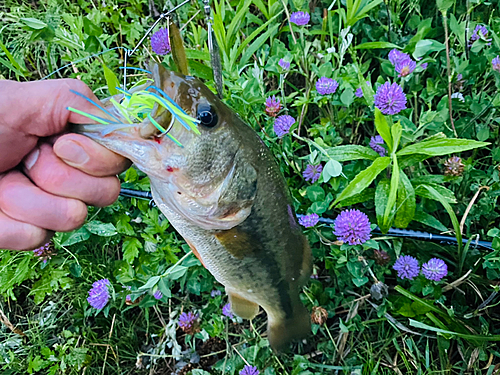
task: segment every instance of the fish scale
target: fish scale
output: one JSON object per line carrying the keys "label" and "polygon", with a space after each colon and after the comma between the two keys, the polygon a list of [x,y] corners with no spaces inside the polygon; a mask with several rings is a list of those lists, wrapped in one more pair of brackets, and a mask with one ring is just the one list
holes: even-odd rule
{"label": "fish scale", "polygon": [[[226,289],[233,313],[251,320],[258,312],[260,306],[265,310],[268,318],[268,339],[273,349],[282,350],[291,340],[306,336],[310,331],[310,315],[301,303],[299,296],[300,288],[309,278],[312,264],[310,247],[297,222],[286,183],[273,156],[255,131],[249,126],[197,79],[170,72],[154,63],[150,68],[155,86],[159,87],[186,113],[196,117],[202,109],[210,122],[204,123],[199,115],[198,135],[175,120],[170,132],[184,147],[179,147],[169,140],[160,138],[149,121],[139,124],[124,124],[123,129],[118,129],[115,123],[112,131],[105,125],[82,125],[77,130],[112,150],[132,160],[138,168],[149,176],[154,200],[173,226],[186,241],[203,264]],[[152,110],[151,116],[162,126],[170,124],[172,119],[165,110]]]}

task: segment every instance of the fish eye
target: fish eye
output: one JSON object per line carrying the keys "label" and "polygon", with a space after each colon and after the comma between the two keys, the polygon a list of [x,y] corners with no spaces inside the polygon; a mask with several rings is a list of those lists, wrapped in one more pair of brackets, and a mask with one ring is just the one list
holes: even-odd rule
{"label": "fish eye", "polygon": [[206,103],[202,103],[198,105],[197,110],[197,117],[199,121],[200,119],[201,124],[207,127],[211,128],[217,125],[218,121],[218,117],[215,111],[210,104]]}

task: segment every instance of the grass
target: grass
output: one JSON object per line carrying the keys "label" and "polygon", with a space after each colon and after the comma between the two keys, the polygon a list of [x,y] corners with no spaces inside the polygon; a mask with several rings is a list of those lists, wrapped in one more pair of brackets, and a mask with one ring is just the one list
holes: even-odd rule
{"label": "grass", "polygon": [[[124,198],[104,209],[90,208],[86,225],[74,233],[57,233],[52,248],[54,254],[46,264],[31,253],[0,252],[0,308],[3,313],[0,329],[0,366],[4,374],[238,374],[246,363],[257,367],[261,374],[319,375],[324,374],[500,374],[498,282],[500,275],[500,234],[497,201],[500,194],[498,123],[500,74],[490,62],[500,53],[500,15],[494,5],[483,1],[364,1],[328,2],[236,0],[213,3],[213,28],[220,47],[225,87],[224,101],[255,129],[275,156],[288,183],[296,212],[334,218],[347,207],[361,210],[382,229],[397,225],[411,229],[492,241],[493,250],[378,236],[359,246],[339,245],[330,225],[322,224],[305,230],[313,251],[316,278],[305,285],[301,298],[308,309],[325,308],[329,318],[314,326],[309,339],[293,344],[289,352],[276,355],[269,348],[265,333],[266,317],[262,311],[252,322],[222,316],[222,308],[227,302],[223,289],[193,256],[162,214],[146,201]],[[0,78],[25,81],[41,79],[69,62],[51,78],[78,78],[89,84],[100,98],[108,96],[108,89],[103,65],[119,76],[124,57],[122,47],[132,49],[154,21],[149,14],[152,1],[36,1],[8,0],[0,8]],[[215,90],[207,45],[206,22],[199,4],[193,2],[177,11],[173,18],[181,27],[191,73]],[[447,262],[449,274],[436,284],[420,276],[411,281],[398,278],[392,266],[399,255],[413,255],[421,264],[436,256]],[[406,109],[397,114],[384,116],[373,107],[374,93],[386,81],[400,83],[407,98]],[[296,121],[289,135],[277,139],[273,127],[275,119],[265,113],[264,100],[275,94],[285,107],[280,114],[290,114]],[[101,312],[94,309],[85,300],[94,281],[107,277],[114,287],[110,302]],[[400,78],[386,55],[396,45],[418,62],[415,72]],[[147,190],[150,182],[142,172],[132,168],[120,175],[123,187]],[[200,314],[199,331],[189,335],[178,327],[179,314],[190,311]],[[319,95],[314,84],[322,75],[340,82],[337,92],[329,97]],[[371,136],[382,134],[391,159],[381,159],[367,147]],[[152,51],[147,41],[127,63],[143,69]],[[305,182],[302,174],[307,164],[323,164],[322,178],[314,183]],[[458,176],[445,175],[445,160],[459,154],[464,171]],[[300,10],[311,13],[310,25],[301,28],[289,22],[290,13]],[[388,295],[378,301],[370,291],[374,277],[388,286]],[[477,24],[486,26],[488,34],[467,46]],[[289,72],[281,71],[277,62],[282,58],[292,63]],[[161,13],[179,2],[160,4],[154,5]],[[163,57],[164,65],[176,69],[171,55]],[[129,79],[132,85],[145,76],[131,72]],[[376,252],[387,252],[389,262],[379,261]],[[464,100],[448,99],[449,91],[463,95]],[[158,289],[164,294],[160,301],[152,296]],[[428,138],[439,145],[430,151]],[[353,94],[361,86],[363,99]],[[444,27],[442,10],[446,13],[447,31]],[[375,173],[371,165],[384,165]],[[214,288],[223,294],[211,297]]]}

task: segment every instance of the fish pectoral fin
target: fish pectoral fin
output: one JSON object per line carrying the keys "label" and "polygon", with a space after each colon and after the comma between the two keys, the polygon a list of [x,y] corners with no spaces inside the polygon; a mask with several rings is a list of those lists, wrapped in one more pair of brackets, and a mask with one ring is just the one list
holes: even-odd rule
{"label": "fish pectoral fin", "polygon": [[252,319],[258,314],[259,310],[259,305],[244,298],[235,292],[231,291],[226,288],[226,293],[228,294],[231,307],[231,311],[241,318],[246,319]]}

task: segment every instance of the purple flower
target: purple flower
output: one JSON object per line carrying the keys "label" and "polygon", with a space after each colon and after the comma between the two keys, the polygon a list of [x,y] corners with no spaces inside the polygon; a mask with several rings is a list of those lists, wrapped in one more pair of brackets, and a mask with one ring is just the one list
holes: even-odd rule
{"label": "purple flower", "polygon": [[164,55],[168,54],[171,50],[169,39],[169,33],[167,28],[161,28],[151,36],[151,44],[153,52],[159,55]]}
{"label": "purple flower", "polygon": [[292,116],[288,115],[281,115],[283,116],[278,116],[275,120],[274,126],[274,130],[276,134],[281,139],[284,135],[288,134],[291,127],[296,121]]}
{"label": "purple flower", "polygon": [[337,81],[330,78],[325,77],[321,77],[316,83],[316,88],[319,94],[324,95],[331,94],[335,93],[339,85]]}
{"label": "purple flower", "polygon": [[319,220],[319,216],[315,213],[312,213],[312,214],[299,217],[299,224],[307,228],[312,227],[313,227],[317,224]]}
{"label": "purple flower", "polygon": [[89,291],[89,296],[87,300],[92,307],[96,309],[101,309],[105,307],[109,300],[110,296],[109,292],[108,287],[110,283],[108,279],[102,279],[93,283],[92,287]]}
{"label": "purple flower", "polygon": [[240,370],[239,375],[259,375],[259,371],[256,367],[249,365],[245,365],[241,371]]}
{"label": "purple flower", "polygon": [[126,295],[126,303],[132,303],[131,295],[129,294],[130,295]]}
{"label": "purple flower", "polygon": [[485,38],[488,43],[485,45],[490,46],[491,44],[491,40],[493,39],[486,39],[488,32],[487,28],[485,26],[481,25],[477,25],[474,30],[472,35],[468,43],[468,46],[471,47],[473,43],[481,38],[481,36]]}
{"label": "purple flower", "polygon": [[290,21],[291,22],[299,26],[302,26],[307,25],[310,19],[310,15],[306,12],[295,12],[291,14]]}
{"label": "purple flower", "polygon": [[355,95],[359,98],[362,98],[363,96],[363,92],[361,87],[360,87],[355,91]]}
{"label": "purple flower", "polygon": [[388,58],[392,65],[395,66],[401,60],[403,60],[409,58],[409,55],[400,51],[396,49],[394,49],[389,52]]}
{"label": "purple flower", "polygon": [[281,58],[278,63],[279,66],[284,70],[288,70],[290,67],[290,62],[287,61]]}
{"label": "purple flower", "polygon": [[374,98],[375,106],[384,114],[388,114],[393,115],[398,113],[406,108],[406,104],[407,100],[405,95],[401,87],[396,83],[390,84],[390,82],[386,82],[378,88]]}
{"label": "purple flower", "polygon": [[427,69],[428,65],[428,63],[424,63],[419,66],[424,70]]}
{"label": "purple flower", "polygon": [[311,183],[315,183],[319,178],[321,174],[323,168],[321,164],[317,165],[314,165],[308,164],[306,168],[303,173],[303,177],[304,177],[306,181],[310,181]]}
{"label": "purple flower", "polygon": [[33,251],[34,255],[42,259],[43,261],[43,263],[47,263],[47,260],[52,258],[50,257],[55,254],[50,250],[50,242],[49,242],[44,245],[34,250]]}
{"label": "purple flower", "polygon": [[[461,81],[463,80],[463,76],[460,72],[458,75],[457,73],[456,80],[457,81]],[[498,59],[498,56],[497,57]]]}
{"label": "purple flower", "polygon": [[401,256],[398,258],[392,268],[397,271],[398,276],[402,279],[407,279],[411,280],[417,276],[418,276],[420,268],[419,267],[418,260],[411,256],[407,255],[405,256]]}
{"label": "purple flower", "polygon": [[221,294],[221,291],[216,289],[215,289],[211,291],[211,296],[212,298],[218,296],[222,295]]}
{"label": "purple flower", "polygon": [[222,314],[227,317],[229,318],[233,318],[234,316],[232,312],[231,311],[231,307],[230,303],[228,303],[224,305],[222,309]]}
{"label": "purple flower", "polygon": [[157,290],[153,295],[153,297],[157,300],[158,300],[162,299],[163,295],[160,290]]}
{"label": "purple flower", "polygon": [[416,66],[416,62],[411,59],[407,54],[403,54],[406,55],[406,56],[397,60],[395,66],[395,71],[399,73],[399,77],[405,77],[412,73],[415,70]]}
{"label": "purple flower", "polygon": [[371,233],[370,222],[367,215],[356,209],[353,209],[344,211],[336,218],[334,226],[334,233],[341,241],[346,242],[350,245],[358,245],[363,243],[370,239]]}
{"label": "purple flower", "polygon": [[439,281],[448,274],[448,268],[445,262],[438,258],[432,258],[426,263],[422,264],[422,272],[425,277],[429,280],[435,281]]}
{"label": "purple flower", "polygon": [[187,313],[182,313],[179,318],[179,326],[183,331],[187,332],[191,331],[197,320],[199,316],[198,314],[194,314],[191,312]]}
{"label": "purple flower", "polygon": [[274,117],[277,115],[281,108],[280,100],[276,98],[274,94],[271,98],[271,96],[266,99],[265,106],[265,110],[268,115]]}
{"label": "purple flower", "polygon": [[371,137],[370,141],[369,146],[381,156],[383,157],[386,156],[386,149],[383,147],[381,146],[384,144],[384,140],[383,139],[380,135],[375,135],[377,136]]}
{"label": "purple flower", "polygon": [[492,61],[492,67],[494,71],[500,72],[500,56],[496,56]]}

